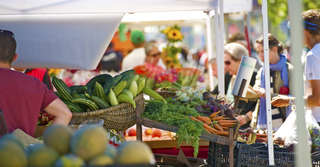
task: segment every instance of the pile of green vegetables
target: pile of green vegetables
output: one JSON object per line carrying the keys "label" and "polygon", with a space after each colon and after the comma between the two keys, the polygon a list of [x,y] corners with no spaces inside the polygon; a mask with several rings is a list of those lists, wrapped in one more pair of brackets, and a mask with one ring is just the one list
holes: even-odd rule
{"label": "pile of green vegetables", "polygon": [[157,100],[152,100],[147,103],[145,109],[143,116],[149,119],[157,121],[173,126],[178,127],[177,135],[178,147],[184,142],[193,146],[194,150],[194,156],[196,157],[198,154],[199,143],[200,137],[204,129],[203,128],[202,124],[196,121],[191,120],[189,116],[195,116],[193,117],[199,116],[198,112],[193,108],[187,105],[183,105],[178,101],[171,99],[167,99],[167,103]]}
{"label": "pile of green vegetables", "polygon": [[59,96],[72,112],[86,112],[95,111],[101,109],[105,109],[109,107],[118,105],[121,103],[127,103],[131,104],[136,109],[135,97],[141,93],[145,93],[155,99],[159,99],[165,101],[157,92],[148,87],[149,84],[145,78],[136,74],[133,70],[128,70],[118,75],[113,77],[107,74],[98,75],[94,77],[85,85],[77,85],[69,87],[59,78],[53,77],[52,82],[56,89],[57,90],[56,94]]}

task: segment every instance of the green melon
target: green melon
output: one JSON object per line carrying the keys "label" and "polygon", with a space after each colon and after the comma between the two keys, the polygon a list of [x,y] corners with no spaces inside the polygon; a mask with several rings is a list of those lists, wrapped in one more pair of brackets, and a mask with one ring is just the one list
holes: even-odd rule
{"label": "green melon", "polygon": [[7,167],[26,167],[27,165],[27,157],[23,149],[20,145],[15,142],[17,141],[7,140],[1,139],[0,144],[0,166]]}
{"label": "green melon", "polygon": [[108,143],[107,146],[107,147],[104,153],[106,155],[113,159],[115,158],[117,154],[117,150],[116,147]]}
{"label": "green melon", "polygon": [[77,156],[73,155],[74,154],[69,154],[64,156],[63,156],[58,159],[55,164],[55,167],[81,167],[85,165],[83,164],[85,164],[83,160]]}
{"label": "green melon", "polygon": [[100,155],[96,157],[91,160],[90,159],[89,165],[92,166],[103,166],[110,165],[114,163],[112,158],[107,155],[103,154],[104,155]]}
{"label": "green melon", "polygon": [[103,154],[107,146],[108,138],[107,139],[107,134],[103,127],[102,127],[91,125],[78,129],[72,137],[71,142],[71,149],[72,153],[78,156],[84,160],[87,161],[99,155]]}
{"label": "green melon", "polygon": [[52,149],[53,148],[48,147],[43,144],[35,144],[28,154],[28,166],[33,167],[49,167],[53,166],[58,158],[59,154]]}
{"label": "green melon", "polygon": [[49,127],[48,127],[45,132],[44,131],[43,138],[44,142],[47,146],[52,148],[61,155],[62,155],[66,154],[70,152],[70,141],[72,136],[72,132],[70,128],[66,126],[62,125],[53,125]]}
{"label": "green melon", "polygon": [[0,138],[0,142],[3,141],[9,141],[14,142],[23,149],[24,149],[24,145],[23,144],[15,135],[11,134],[7,134],[5,135]]}
{"label": "green melon", "polygon": [[121,144],[118,149],[118,154],[116,158],[116,161],[120,164],[128,165],[129,164],[153,164],[155,163],[155,159],[151,150],[145,143],[138,141],[133,141],[129,142],[126,142]]}

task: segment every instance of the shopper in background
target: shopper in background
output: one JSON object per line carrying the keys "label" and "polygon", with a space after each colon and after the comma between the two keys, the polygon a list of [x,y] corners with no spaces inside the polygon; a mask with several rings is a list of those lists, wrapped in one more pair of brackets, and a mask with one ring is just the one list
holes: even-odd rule
{"label": "shopper in background", "polygon": [[52,91],[47,88],[47,86],[37,79],[31,76],[29,76],[17,71],[10,70],[12,62],[13,62],[17,59],[16,48],[16,41],[14,38],[14,34],[10,31],[4,30],[0,30],[0,76],[5,79],[0,82],[0,110],[2,111],[6,126],[9,133],[19,128],[29,135],[33,136],[36,128],[39,115],[41,110],[44,110],[55,117],[53,121],[54,124],[60,124],[67,125],[71,119],[72,115],[68,108]]}
{"label": "shopper in background", "polygon": [[166,69],[166,67],[164,63],[162,61],[161,57],[161,53],[159,49],[158,44],[156,41],[149,41],[151,42],[146,42],[144,46],[145,50],[146,57],[144,62],[155,66],[159,66],[163,68],[164,69]]}
{"label": "shopper in background", "polygon": [[[283,55],[283,49],[282,45],[278,40],[278,39],[271,34],[268,34],[269,44],[269,51],[270,73],[270,82],[271,92],[272,96],[280,94],[285,95],[289,95],[290,91],[289,86],[291,86],[289,78],[289,74],[290,74],[293,68],[291,64],[287,62],[286,56]],[[256,93],[260,96],[260,100],[258,122],[258,127],[262,129],[267,129],[266,109],[265,88],[265,83],[264,68],[262,67],[258,72],[257,79],[255,83],[254,89]],[[287,108],[283,107],[282,108],[272,107],[272,112],[273,128],[278,129],[286,118],[289,112]],[[263,35],[256,42],[256,50],[261,60],[264,62]]]}
{"label": "shopper in background", "polygon": [[[227,86],[225,87],[226,93],[226,99],[229,104],[234,102],[234,95],[233,97],[232,91],[240,63],[243,56],[249,56],[247,48],[246,48],[242,45],[238,43],[230,43],[224,46],[225,53],[225,71],[231,75],[231,77],[228,83],[226,83]],[[240,125],[246,125],[242,128],[250,126],[249,125],[250,120],[251,122],[252,117],[252,113],[255,109],[256,101],[255,99],[250,100],[246,102],[246,101],[241,100],[239,101],[238,106],[235,106],[240,115],[236,118],[240,121]],[[252,87],[255,83],[256,77],[257,72],[254,72],[251,79],[250,84]]]}
{"label": "shopper in background", "polygon": [[131,40],[134,45],[134,49],[123,59],[122,66],[122,70],[124,71],[132,69],[136,66],[144,64],[144,61],[146,57],[145,48],[144,49],[145,38],[143,32],[138,30],[135,30],[131,32],[130,40],[131,38]]}
{"label": "shopper in background", "polygon": [[113,43],[110,43],[100,62],[102,72],[103,71],[113,71],[117,72],[121,71],[122,62],[123,60],[123,56],[121,52],[117,51],[115,51],[113,47]]}
{"label": "shopper in background", "polygon": [[310,49],[307,53],[306,59],[305,72],[306,80],[308,81],[306,84],[310,91],[307,91],[306,103],[305,104],[312,109],[313,116],[314,116],[318,123],[320,123],[320,66],[319,68],[320,62],[320,9],[315,9],[313,10],[309,10],[303,13],[304,27],[304,34],[305,44],[308,49]]}

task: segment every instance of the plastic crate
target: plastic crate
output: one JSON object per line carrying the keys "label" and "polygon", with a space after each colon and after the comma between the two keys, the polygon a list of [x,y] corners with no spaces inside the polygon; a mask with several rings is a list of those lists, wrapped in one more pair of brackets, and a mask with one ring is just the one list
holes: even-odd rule
{"label": "plastic crate", "polygon": [[[240,167],[251,167],[264,166],[268,166],[268,149],[266,144],[256,144],[250,145],[242,144],[238,144],[238,149],[239,149],[237,158],[237,166]],[[289,150],[285,148],[280,148],[277,146],[274,147],[274,152],[275,166],[280,167],[294,167],[295,165],[294,152]],[[312,166],[315,167],[320,167],[320,151],[312,153],[311,157],[312,161]]]}
{"label": "plastic crate", "polygon": [[[229,146],[227,145],[223,145],[211,142],[210,141],[209,148],[208,157],[207,162],[209,167],[229,167]],[[234,151],[234,162],[235,166],[236,166],[238,151],[237,146],[235,146]]]}
{"label": "plastic crate", "polygon": [[[250,167],[265,166],[269,166],[268,153],[268,149],[267,145],[263,144],[254,144],[250,145],[244,144],[238,144],[238,150],[239,148],[237,159],[237,167]],[[286,149],[275,146],[274,149],[274,154],[275,166],[280,167],[294,167],[294,152],[291,152]]]}

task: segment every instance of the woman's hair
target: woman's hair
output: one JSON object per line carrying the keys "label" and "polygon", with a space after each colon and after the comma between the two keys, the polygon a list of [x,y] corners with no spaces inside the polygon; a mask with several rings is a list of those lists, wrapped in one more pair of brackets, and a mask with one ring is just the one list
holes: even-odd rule
{"label": "woman's hair", "polygon": [[238,43],[233,42],[233,43],[226,44],[224,47],[225,54],[226,53],[228,53],[234,61],[240,61],[243,56],[247,56],[249,55],[248,52],[247,48],[246,48],[242,45]]}
{"label": "woman's hair", "polygon": [[311,34],[314,35],[320,35],[320,10],[318,9],[313,9],[303,12],[304,28],[307,31]]}
{"label": "woman's hair", "polygon": [[144,45],[146,55],[148,56],[150,51],[155,47],[157,48],[157,42],[153,40],[152,41],[146,42]]}
{"label": "woman's hair", "polygon": [[[276,37],[269,33],[268,35],[269,45],[269,49],[274,48],[272,47],[277,47],[278,49],[278,53],[281,54],[283,53],[283,45],[278,40]],[[256,43],[263,45],[264,38],[262,34],[262,36],[256,40]]]}

